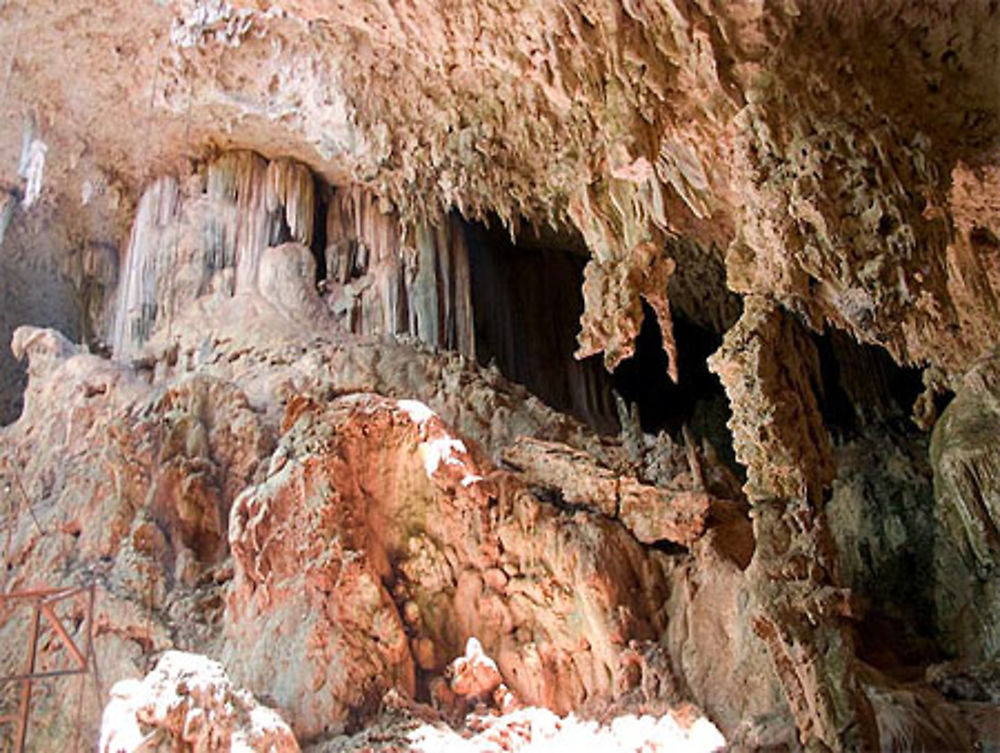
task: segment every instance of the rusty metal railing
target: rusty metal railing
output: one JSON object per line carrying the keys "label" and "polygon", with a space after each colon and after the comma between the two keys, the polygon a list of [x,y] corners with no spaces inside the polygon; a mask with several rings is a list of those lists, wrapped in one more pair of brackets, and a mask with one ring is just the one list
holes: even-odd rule
{"label": "rusty metal railing", "polygon": [[[0,683],[17,682],[21,684],[20,698],[17,713],[0,716],[0,723],[15,723],[14,753],[24,753],[29,721],[33,682],[45,679],[84,674],[89,671],[93,663],[93,652],[95,587],[93,583],[86,586],[23,589],[0,594],[0,609],[12,603],[13,608],[24,607],[31,608],[32,612],[23,672],[0,677]],[[39,670],[37,666],[39,638],[43,628],[43,618],[70,656],[72,666],[56,669]],[[81,595],[87,596],[85,645],[81,648],[72,637],[55,609],[55,605]]]}

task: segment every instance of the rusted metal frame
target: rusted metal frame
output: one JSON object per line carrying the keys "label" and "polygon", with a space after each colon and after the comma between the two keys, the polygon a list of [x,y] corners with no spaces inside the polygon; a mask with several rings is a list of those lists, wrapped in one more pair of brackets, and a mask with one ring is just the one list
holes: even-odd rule
{"label": "rusted metal frame", "polygon": [[82,593],[88,590],[90,586],[67,586],[69,587],[22,589],[11,592],[0,593],[0,604],[8,600],[12,601],[32,599],[45,599],[49,601],[57,601],[78,593]]}
{"label": "rusted metal frame", "polygon": [[65,647],[72,655],[79,665],[81,669],[85,670],[87,665],[87,657],[81,652],[55,612],[50,602],[42,602],[39,606],[45,616],[48,620],[52,628],[62,641]]}
{"label": "rusted metal frame", "polygon": [[18,721],[14,747],[15,753],[24,753],[30,708],[32,681],[30,675],[34,674],[38,633],[41,613],[38,605],[36,605],[33,612],[30,634],[28,655],[26,665],[26,673],[29,677],[21,681],[22,688],[18,714]]}
{"label": "rusted metal frame", "polygon": [[[25,673],[0,678],[0,683],[19,681],[22,687],[18,713],[0,716],[0,723],[17,722],[14,749],[15,753],[24,753],[26,741],[33,681],[43,679],[84,674],[88,671],[93,648],[93,613],[95,597],[95,585],[80,587],[39,588],[0,594],[0,602],[34,600],[34,604]],[[43,672],[35,672],[40,622],[42,613],[80,666],[75,669],[52,670]],[[53,608],[53,604],[84,593],[89,593],[86,622],[88,635],[86,653],[81,652]]]}
{"label": "rusted metal frame", "polygon": [[49,670],[27,674],[18,674],[5,676],[0,679],[0,683],[30,680],[40,680],[49,679],[67,676],[73,676],[83,674],[87,671],[84,667],[80,669],[71,669]]}

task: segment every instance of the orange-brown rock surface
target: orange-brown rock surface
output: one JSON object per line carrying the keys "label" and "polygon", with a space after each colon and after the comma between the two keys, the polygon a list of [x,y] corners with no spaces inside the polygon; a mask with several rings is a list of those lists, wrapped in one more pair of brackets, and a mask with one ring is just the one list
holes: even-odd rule
{"label": "orange-brown rock surface", "polygon": [[661,605],[668,587],[662,561],[644,553],[621,526],[585,511],[566,516],[534,499],[514,477],[494,470],[470,451],[423,403],[360,395],[341,398],[324,408],[300,399],[289,404],[284,431],[264,482],[241,495],[234,508],[230,528],[235,574],[225,619],[227,667],[250,688],[273,688],[299,734],[311,737],[354,710],[376,703],[390,687],[415,692],[415,672],[437,675],[473,636],[498,660],[508,684],[524,701],[566,713],[587,701],[611,700],[623,684],[621,654],[631,640],[653,640],[665,626]]}
{"label": "orange-brown rock surface", "polygon": [[[172,347],[152,386],[131,368],[84,353],[53,331],[21,329],[16,336],[16,352],[30,359],[31,380],[21,420],[3,431],[5,478],[23,487],[32,515],[21,502],[7,553],[7,588],[97,580],[96,648],[104,680],[140,675],[147,656],[171,647],[218,655],[235,681],[276,706],[302,740],[321,738],[369,719],[389,689],[419,698],[472,637],[495,657],[504,681],[523,701],[563,712],[586,707],[597,710],[625,700],[645,675],[643,660],[672,620],[667,609],[676,564],[669,556],[643,547],[620,520],[597,509],[565,509],[534,497],[521,473],[496,469],[486,451],[512,439],[469,418],[511,389],[490,373],[456,364],[460,392],[448,396],[446,380],[425,381],[389,368],[383,390],[446,388],[427,397],[472,428],[481,440],[463,439],[423,402],[356,392],[362,374],[376,380],[379,360],[405,356],[438,374],[449,360],[395,346],[359,342],[259,350],[248,341],[225,344],[189,363]],[[511,408],[502,424],[577,443],[624,464],[627,452],[567,421],[542,421],[552,413],[530,401]],[[63,686],[54,697],[36,702],[35,718],[53,720],[33,741],[58,740],[71,719],[75,686]],[[3,666],[15,666],[23,620],[5,624]],[[291,390],[298,357],[329,364],[311,371],[313,379]],[[684,696],[669,664],[661,668],[673,702]],[[84,691],[89,729],[103,690]],[[56,661],[62,652],[57,643],[42,651],[43,661]],[[367,367],[343,368],[353,359],[374,357]],[[681,539],[691,544],[705,517]]]}

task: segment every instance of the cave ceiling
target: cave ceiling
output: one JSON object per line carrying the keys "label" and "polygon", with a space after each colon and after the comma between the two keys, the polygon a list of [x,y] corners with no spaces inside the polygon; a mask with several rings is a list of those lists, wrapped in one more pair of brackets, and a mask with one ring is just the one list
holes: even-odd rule
{"label": "cave ceiling", "polygon": [[[27,128],[47,145],[43,191],[35,216],[50,216],[57,206],[71,236],[120,244],[142,186],[164,172],[182,173],[213,151],[238,147],[301,160],[332,185],[361,184],[406,216],[436,216],[453,208],[474,218],[497,218],[515,233],[525,221],[581,235],[590,253],[579,354],[603,353],[612,367],[631,352],[644,298],[658,311],[655,287],[671,274],[696,274],[705,254],[724,261],[730,290],[774,299],[816,329],[832,324],[910,364],[935,366],[945,376],[961,372],[1000,332],[995,332],[997,206],[984,197],[1000,178],[996,168],[998,17],[992,2],[710,2],[499,1],[486,3],[289,0],[280,4],[191,0],[95,3],[8,0],[0,6],[1,93],[0,180],[23,191],[16,169]],[[675,305],[696,310],[725,291],[688,285]],[[686,269],[663,262],[662,250]]]}

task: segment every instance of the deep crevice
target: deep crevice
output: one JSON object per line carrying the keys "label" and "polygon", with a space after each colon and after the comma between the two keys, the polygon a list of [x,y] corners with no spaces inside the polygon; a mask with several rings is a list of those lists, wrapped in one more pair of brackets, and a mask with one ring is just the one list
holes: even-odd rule
{"label": "deep crevice", "polygon": [[496,222],[491,228],[479,223],[464,223],[469,253],[477,361],[485,365],[494,364],[505,377],[523,385],[552,407],[584,421],[600,432],[615,434],[619,429],[612,391],[613,383],[599,356],[577,361],[574,357],[580,317],[583,310],[582,284],[586,258],[545,238],[531,244],[512,241]]}
{"label": "deep crevice", "polygon": [[[883,348],[859,343],[843,331],[833,330],[813,338],[818,351],[820,372],[814,388],[831,441],[838,474],[825,510],[837,548],[844,584],[869,603],[858,629],[858,657],[903,680],[924,665],[944,658],[934,639],[932,588],[936,530],[932,473],[928,458],[929,437],[910,419],[914,403],[924,388],[920,369],[899,366]],[[906,541],[901,543],[898,531],[907,531]]]}
{"label": "deep crevice", "polygon": [[327,216],[331,189],[314,177],[315,191],[315,207],[312,237],[310,246],[315,262],[315,281],[317,284],[327,279],[326,247],[327,243]]}
{"label": "deep crevice", "polygon": [[914,403],[924,388],[920,369],[899,366],[883,347],[858,343],[850,335],[838,330],[830,330],[826,334],[813,336],[819,356],[821,384],[815,385],[823,420],[835,441],[845,441],[857,436],[862,429],[873,424],[890,424],[905,431],[913,430],[909,420]]}
{"label": "deep crevice", "polygon": [[696,437],[708,439],[723,459],[734,469],[738,469],[733,452],[731,435],[726,424],[732,414],[722,383],[708,369],[707,358],[721,346],[722,335],[695,324],[681,312],[673,311],[674,334],[679,356],[679,380],[676,384],[669,378],[667,357],[662,346],[662,334],[653,310],[643,301],[644,317],[633,356],[621,363],[614,373],[614,387],[626,402],[637,405],[641,430],[649,434],[665,431],[679,441],[686,425]]}

